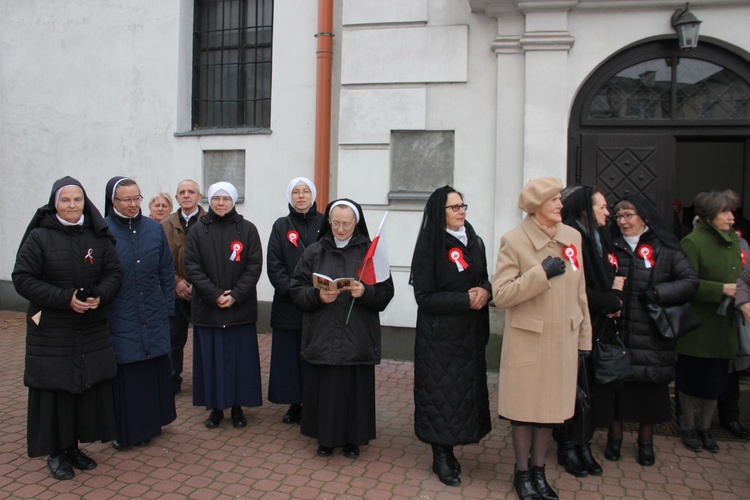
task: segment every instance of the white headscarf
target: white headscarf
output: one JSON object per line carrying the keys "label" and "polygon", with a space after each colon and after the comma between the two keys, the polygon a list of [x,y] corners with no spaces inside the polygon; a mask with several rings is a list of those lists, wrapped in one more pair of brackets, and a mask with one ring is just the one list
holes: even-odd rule
{"label": "white headscarf", "polygon": [[215,196],[227,196],[231,197],[234,206],[238,198],[238,193],[235,187],[231,183],[222,181],[217,183],[213,184],[209,187],[207,196],[209,201]]}
{"label": "white headscarf", "polygon": [[315,202],[317,193],[316,188],[314,184],[310,179],[303,177],[297,177],[292,179],[288,185],[286,193],[288,201],[290,205],[294,206],[292,198],[292,192],[296,186],[301,183],[307,185],[310,190],[312,194],[310,204]]}
{"label": "white headscarf", "polygon": [[335,207],[340,206],[346,206],[352,209],[355,214],[356,223],[359,223],[360,219],[360,215],[358,209],[351,203],[347,201],[343,200],[338,200],[332,204],[330,208],[329,215]]}

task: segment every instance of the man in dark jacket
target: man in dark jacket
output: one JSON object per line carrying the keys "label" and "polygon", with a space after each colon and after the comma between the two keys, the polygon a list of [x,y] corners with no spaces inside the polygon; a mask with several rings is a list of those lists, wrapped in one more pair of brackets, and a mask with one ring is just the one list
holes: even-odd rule
{"label": "man in dark jacket", "polygon": [[178,183],[177,192],[175,198],[180,207],[176,212],[166,217],[161,223],[166,233],[174,263],[175,299],[174,316],[171,320],[170,328],[172,376],[174,394],[181,392],[184,347],[187,341],[188,334],[190,303],[192,292],[192,286],[184,267],[184,248],[188,232],[206,212],[199,204],[202,196],[199,185],[193,180],[187,179]]}

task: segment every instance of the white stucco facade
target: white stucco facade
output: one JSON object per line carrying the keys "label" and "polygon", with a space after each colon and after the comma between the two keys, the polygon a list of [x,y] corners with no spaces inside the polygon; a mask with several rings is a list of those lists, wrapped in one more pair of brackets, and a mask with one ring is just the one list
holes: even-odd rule
{"label": "white stucco facade", "polygon": [[[391,130],[449,130],[455,132],[454,186],[463,192],[470,207],[468,218],[485,241],[492,274],[500,236],[521,220],[516,198],[525,181],[542,175],[567,176],[567,138],[571,107],[581,86],[600,64],[625,47],[652,37],[675,35],[669,23],[673,11],[685,2],[662,0],[339,0],[335,1],[331,181],[331,197],[348,196],[364,204],[372,231],[386,210],[390,210],[387,228],[396,297],[383,315],[385,325],[414,327],[417,310],[407,276],[421,214],[419,203],[389,203],[390,173],[389,145]],[[192,0],[175,0],[90,3],[77,0],[8,0],[0,4],[0,162],[5,181],[0,188],[0,208],[4,213],[0,246],[0,280],[9,280],[20,236],[35,209],[46,201],[52,181],[66,174],[81,179],[93,200],[101,204],[106,181],[114,175],[134,176],[146,197],[158,191],[172,192],[182,178],[202,179],[202,151],[220,149],[246,150],[246,202],[237,209],[257,225],[265,243],[274,220],[286,212],[285,188],[290,178],[301,175],[313,178],[314,164],[317,2],[313,0],[276,0],[274,10],[271,134],[175,136],[190,129]],[[750,2],[743,0],[692,0],[690,8],[701,21],[701,36],[714,38],[747,53],[750,49]],[[272,289],[264,274],[259,287],[259,300],[271,301]]]}

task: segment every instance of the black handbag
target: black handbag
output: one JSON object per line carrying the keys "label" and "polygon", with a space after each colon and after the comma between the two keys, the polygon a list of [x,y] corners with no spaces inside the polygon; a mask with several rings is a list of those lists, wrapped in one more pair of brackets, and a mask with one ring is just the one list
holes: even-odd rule
{"label": "black handbag", "polygon": [[[649,303],[644,305],[645,309],[654,322],[660,335],[663,339],[676,340],[696,329],[700,326],[700,321],[698,317],[690,304],[686,302],[681,304],[665,304]],[[653,288],[654,275],[654,271],[652,270],[648,286],[649,290]]]}
{"label": "black handbag", "polygon": [[[601,324],[596,338],[593,344],[592,357],[594,375],[594,379],[597,384],[606,384],[619,381],[624,380],[630,377],[632,370],[630,359],[630,355],[619,334],[616,321],[605,318]],[[611,343],[605,342],[601,335],[606,331],[608,324],[612,324],[613,334],[613,338]]]}

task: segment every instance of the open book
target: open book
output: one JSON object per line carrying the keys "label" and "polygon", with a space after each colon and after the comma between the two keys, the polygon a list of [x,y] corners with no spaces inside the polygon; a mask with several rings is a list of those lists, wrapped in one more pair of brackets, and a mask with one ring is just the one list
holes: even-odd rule
{"label": "open book", "polygon": [[339,290],[344,287],[350,286],[356,279],[347,277],[335,279],[325,275],[317,273],[312,273],[312,283],[313,287],[326,291],[334,291]]}

